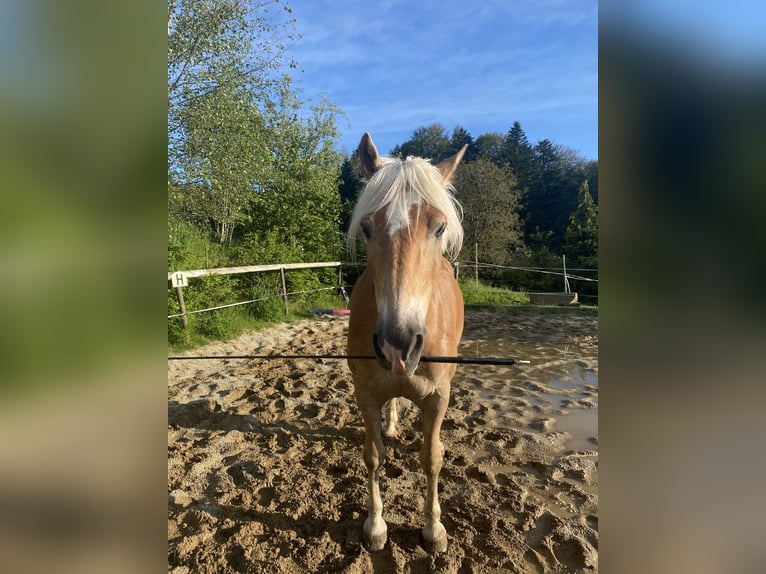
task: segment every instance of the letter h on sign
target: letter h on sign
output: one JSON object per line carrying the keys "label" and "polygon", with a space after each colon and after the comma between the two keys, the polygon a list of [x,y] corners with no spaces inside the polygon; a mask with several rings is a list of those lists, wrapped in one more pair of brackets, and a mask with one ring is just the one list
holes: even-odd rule
{"label": "letter h on sign", "polygon": [[184,287],[188,286],[187,278],[185,274],[181,272],[176,272],[173,276],[173,286],[178,287]]}

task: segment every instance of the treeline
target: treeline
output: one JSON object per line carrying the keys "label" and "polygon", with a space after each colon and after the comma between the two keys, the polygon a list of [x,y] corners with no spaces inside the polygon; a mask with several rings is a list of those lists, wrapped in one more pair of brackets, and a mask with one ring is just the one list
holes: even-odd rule
{"label": "treeline", "polygon": [[[284,47],[296,34],[289,7],[279,2],[257,3],[241,0],[213,3],[202,0],[175,0],[168,5],[168,271],[256,264],[344,260],[343,243],[351,210],[363,185],[355,156],[344,157],[338,152],[340,136],[337,124],[342,111],[324,97],[314,102],[303,100],[290,75],[298,65],[289,59]],[[417,155],[440,161],[468,142],[469,148],[455,182],[465,214],[466,242],[461,261],[473,260],[476,246],[481,263],[560,266],[560,253],[566,253],[572,266],[595,267],[596,239],[597,165],[546,139],[531,147],[517,122],[506,135],[487,133],[474,139],[458,125],[450,138],[439,124],[416,129],[410,139],[393,149],[395,156]],[[203,339],[229,337],[253,319],[282,318],[281,283],[277,274],[248,275],[195,278],[185,293],[187,309],[193,310],[245,300],[259,300],[246,306],[190,316],[186,330],[177,319],[168,322],[169,343],[176,347],[194,345]],[[314,290],[337,284],[336,270],[294,271],[287,274],[287,292],[312,292],[292,298],[316,305],[339,303],[334,292]],[[482,277],[523,289],[560,290],[560,283],[547,285],[548,277],[484,271]],[[168,287],[168,315],[179,313],[175,290]],[[357,271],[349,269],[347,283],[353,283]]]}
{"label": "treeline", "polygon": [[[516,120],[505,134],[494,132],[482,134],[475,138],[462,126],[456,126],[451,134],[439,123],[416,128],[409,140],[394,147],[390,154],[400,157],[417,156],[430,158],[436,163],[450,156],[467,144],[468,148],[453,182],[464,211],[465,242],[458,261],[469,263],[477,259],[481,263],[499,266],[517,266],[561,269],[564,254],[569,269],[577,269],[576,275],[597,279],[598,257],[598,162],[582,157],[569,148],[544,138],[532,146],[520,123]],[[479,270],[482,278],[502,285],[524,290],[556,291],[563,289],[563,278],[554,275],[505,270],[490,267]],[[347,221],[358,194],[363,186],[356,159],[353,155],[344,159],[341,171],[340,197],[343,203],[343,221]],[[573,280],[573,288],[588,296],[597,295],[597,283]]]}

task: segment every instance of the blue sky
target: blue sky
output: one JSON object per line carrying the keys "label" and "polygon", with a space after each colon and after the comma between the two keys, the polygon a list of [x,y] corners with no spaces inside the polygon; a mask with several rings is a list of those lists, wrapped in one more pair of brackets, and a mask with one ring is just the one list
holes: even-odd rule
{"label": "blue sky", "polygon": [[289,50],[304,72],[295,75],[306,99],[323,92],[346,113],[348,121],[341,120],[343,152],[353,152],[365,130],[370,132],[382,155],[408,139],[416,128],[438,122],[450,132],[459,123],[475,137],[487,132],[507,133],[514,121],[519,121],[532,145],[544,137],[569,147],[590,159],[598,158],[597,30],[598,8],[597,0],[442,0],[408,1],[294,0],[290,3],[301,38]]}

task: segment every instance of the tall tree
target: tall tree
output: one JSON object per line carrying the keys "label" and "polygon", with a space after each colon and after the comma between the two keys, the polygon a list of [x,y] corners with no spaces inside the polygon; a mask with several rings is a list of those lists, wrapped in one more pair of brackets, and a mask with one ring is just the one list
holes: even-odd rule
{"label": "tall tree", "polygon": [[251,95],[246,88],[232,85],[224,85],[189,102],[178,115],[185,128],[185,137],[181,140],[175,168],[183,170],[184,185],[180,186],[181,193],[173,199],[180,199],[187,211],[208,220],[214,225],[216,238],[220,243],[229,242],[236,226],[245,222],[254,198],[253,185],[265,177],[264,165],[257,160],[266,154],[268,140],[262,115],[251,101]]}
{"label": "tall tree", "polygon": [[504,160],[511,168],[518,178],[522,188],[528,188],[533,172],[535,160],[535,152],[519,122],[515,121],[511,128],[504,138],[502,154]]}
{"label": "tall tree", "polygon": [[286,20],[279,11],[291,9],[279,0],[169,0],[169,46],[168,69],[169,127],[169,185],[172,189],[171,202],[182,201],[183,209],[174,206],[170,213],[201,214],[213,223],[219,242],[230,242],[239,230],[257,238],[275,232],[298,252],[318,255],[325,250],[335,253],[340,242],[336,232],[340,208],[337,193],[337,179],[341,159],[335,148],[339,135],[334,117],[341,111],[325,98],[310,107],[299,98],[286,70],[296,65],[286,57],[285,45],[296,37],[293,19]]}
{"label": "tall tree", "polygon": [[218,242],[230,242],[236,227],[246,222],[258,182],[267,178],[265,170],[272,143],[265,130],[266,120],[263,116],[268,102],[276,97],[284,82],[277,70],[294,65],[285,57],[284,44],[295,37],[294,20],[285,20],[277,10],[291,10],[279,1],[262,2],[243,0],[168,0],[168,172],[170,213],[193,214],[193,219],[206,218],[213,224]]}
{"label": "tall tree", "polygon": [[280,102],[270,105],[266,113],[268,131],[271,135],[268,173],[268,177],[259,183],[249,231],[255,234],[277,233],[285,243],[301,251],[306,257],[337,253],[341,243],[337,230],[341,207],[338,192],[338,181],[342,156],[335,149],[339,136],[335,119],[339,111],[327,98],[311,106],[307,115],[303,111],[303,102],[294,94],[286,77],[282,86]]}
{"label": "tall tree", "polygon": [[565,236],[565,249],[566,253],[574,264],[594,269],[598,267],[598,210],[589,191],[589,184],[587,180],[580,185],[578,196],[578,204],[576,210],[571,214]]}
{"label": "tall tree", "polygon": [[476,159],[476,147],[472,136],[465,128],[459,125],[456,125],[452,133],[450,140],[450,146],[449,155],[452,155],[458,152],[466,143],[468,147],[462,159],[463,163],[467,163]]}
{"label": "tall tree", "polygon": [[465,236],[461,260],[473,260],[475,245],[478,252],[479,260],[484,263],[503,264],[507,262],[511,254],[523,246],[523,237],[519,216],[519,193],[516,179],[509,169],[500,167],[485,159],[479,159],[473,162],[461,164],[456,173],[454,183],[458,198],[463,208]]}
{"label": "tall tree", "polygon": [[497,132],[488,132],[477,137],[475,141],[476,151],[477,158],[481,158],[491,162],[498,166],[502,166],[505,162],[503,156],[503,135]]}

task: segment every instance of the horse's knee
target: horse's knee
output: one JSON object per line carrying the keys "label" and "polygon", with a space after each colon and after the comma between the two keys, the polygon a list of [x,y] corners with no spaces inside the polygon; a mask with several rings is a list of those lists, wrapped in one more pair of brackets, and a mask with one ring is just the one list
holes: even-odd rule
{"label": "horse's knee", "polygon": [[375,471],[380,466],[384,451],[382,439],[380,435],[380,428],[379,423],[373,427],[366,430],[365,441],[363,452],[363,457],[365,465],[370,472]]}
{"label": "horse's knee", "polygon": [[370,473],[374,472],[379,468],[380,464],[380,456],[378,450],[375,446],[371,444],[367,444],[364,449],[363,456],[364,462],[367,469]]}
{"label": "horse's knee", "polygon": [[421,466],[426,475],[438,475],[442,468],[443,464],[443,457],[444,449],[440,442],[437,448],[429,448],[425,447],[421,450],[420,457]]}

